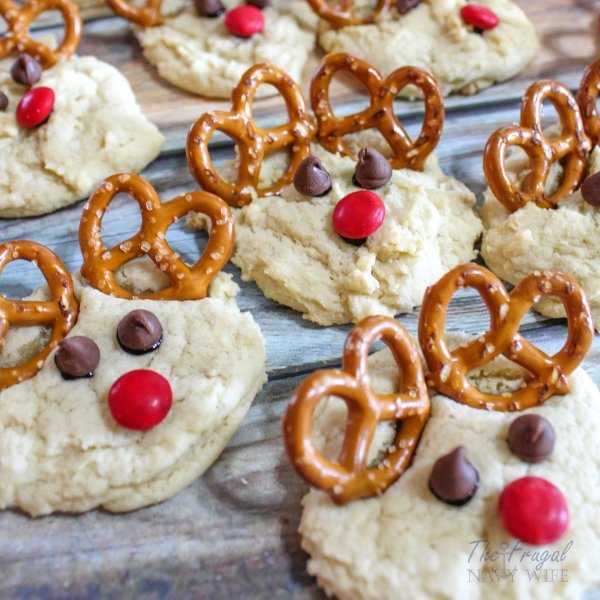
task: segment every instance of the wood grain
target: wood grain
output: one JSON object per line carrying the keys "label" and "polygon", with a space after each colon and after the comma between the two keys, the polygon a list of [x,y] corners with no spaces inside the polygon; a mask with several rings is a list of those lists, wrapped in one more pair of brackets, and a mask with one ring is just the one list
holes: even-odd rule
{"label": "wood grain", "polygon": [[[239,305],[254,314],[267,341],[269,382],[256,399],[244,423],[225,452],[206,475],[166,503],[117,517],[98,510],[82,516],[57,515],[35,520],[11,510],[0,513],[0,598],[136,598],[285,599],[325,598],[305,571],[306,556],[301,552],[296,531],[300,515],[300,500],[307,487],[293,474],[284,456],[281,438],[281,418],[287,399],[304,374],[318,367],[338,365],[347,327],[319,328],[301,319],[299,315],[264,298],[254,284],[241,282],[238,269],[228,268],[240,285]],[[473,97],[451,97],[444,134],[438,150],[442,168],[480,194],[484,187],[480,155],[488,135],[496,128],[517,119],[520,97],[528,82],[541,77],[556,76],[575,88],[584,65],[597,53],[597,4],[591,1],[520,0],[539,30],[545,48],[536,62],[520,77]],[[182,143],[189,122],[206,109],[224,105],[182,93],[157,79],[142,59],[126,24],[114,17],[88,22],[82,51],[97,54],[123,69],[132,82],[144,109],[167,133],[168,141],[161,157],[144,172],[165,200],[182,191],[197,187],[186,167]],[[58,252],[71,270],[79,267],[81,260],[76,240],[81,204],[41,218],[0,221],[0,241],[19,238],[35,239]],[[451,305],[448,328],[478,332],[487,328],[487,314],[474,294],[467,294]],[[526,337],[545,350],[556,349],[566,333],[565,324],[529,313],[522,324]],[[109,212],[106,241],[116,241],[128,236],[137,223],[135,205],[125,198],[118,198]],[[204,241],[179,223],[169,233],[169,240],[187,260],[198,254]],[[39,283],[32,271],[26,271],[27,279],[24,283],[18,269],[8,269],[0,281],[0,292],[22,293]],[[584,366],[596,382],[600,384],[600,343],[597,338]],[[278,118],[271,101],[256,101],[260,114]],[[409,122],[418,120],[419,109],[405,103],[399,106]],[[234,156],[231,146],[214,149],[217,164]],[[398,320],[415,333],[418,315],[401,315]],[[357,100],[350,90],[339,91],[349,107]],[[600,600],[600,594],[588,596]]]}

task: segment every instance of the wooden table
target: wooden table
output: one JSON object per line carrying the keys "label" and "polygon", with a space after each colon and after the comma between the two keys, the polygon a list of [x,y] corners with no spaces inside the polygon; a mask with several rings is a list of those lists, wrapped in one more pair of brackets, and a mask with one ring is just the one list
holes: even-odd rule
{"label": "wooden table", "polygon": [[[98,510],[81,516],[58,515],[34,520],[12,510],[0,514],[0,598],[209,598],[214,599],[325,598],[305,572],[306,557],[300,549],[297,528],[300,516],[300,501],[307,488],[292,472],[282,451],[281,418],[288,397],[304,375],[319,367],[337,365],[348,327],[319,328],[301,319],[298,314],[265,299],[255,285],[241,282],[238,269],[228,267],[242,287],[238,300],[242,309],[250,310],[260,325],[267,341],[269,381],[256,399],[244,423],[220,459],[202,478],[167,502],[126,515],[112,515]],[[554,76],[576,89],[584,67],[598,52],[598,5],[592,0],[518,0],[537,27],[543,48],[536,62],[517,78],[472,97],[454,97],[448,100],[446,125],[438,151],[442,168],[464,182],[479,195],[485,185],[481,168],[481,151],[491,131],[518,118],[519,99],[529,83],[540,78]],[[147,115],[161,127],[168,138],[162,155],[144,173],[166,200],[178,192],[196,188],[186,165],[183,148],[187,126],[208,107],[224,107],[227,103],[200,99],[162,83],[144,61],[127,25],[117,18],[105,17],[87,22],[80,54],[93,53],[120,67],[129,78]],[[74,271],[81,263],[76,237],[81,204],[42,218],[0,221],[0,241],[27,237],[52,247]],[[521,327],[526,337],[547,351],[559,347],[567,331],[564,323],[529,314]],[[478,333],[487,327],[487,315],[481,302],[471,293],[452,305],[449,327]],[[134,227],[136,211],[133,203],[118,199],[109,213],[106,241],[120,241]],[[186,258],[198,253],[198,241],[182,224],[169,233],[169,240]],[[18,283],[14,269],[4,273],[0,289],[23,293],[39,282],[32,273],[28,286]],[[584,365],[596,382],[600,383],[600,344],[597,339]],[[257,110],[267,117],[277,118],[276,104],[268,100],[257,102]],[[398,109],[409,121],[418,117],[419,108],[402,102]],[[398,318],[414,334],[417,316],[413,314]],[[224,145],[217,150],[218,161],[232,157],[232,147]],[[336,95],[351,106],[354,93],[340,88]]]}

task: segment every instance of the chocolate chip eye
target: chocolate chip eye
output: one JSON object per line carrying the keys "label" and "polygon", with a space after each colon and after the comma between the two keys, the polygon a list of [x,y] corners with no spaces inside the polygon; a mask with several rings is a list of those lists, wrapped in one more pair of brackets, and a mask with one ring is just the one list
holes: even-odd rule
{"label": "chocolate chip eye", "polygon": [[420,0],[397,0],[396,5],[397,11],[402,15],[406,14],[412,9],[416,7],[420,2]]}
{"label": "chocolate chip eye", "polygon": [[293,184],[296,190],[303,195],[314,197],[325,195],[331,190],[331,178],[329,174],[322,164],[319,158],[315,156],[307,156],[298,166],[294,175]]}
{"label": "chocolate chip eye", "polygon": [[117,339],[122,348],[129,353],[137,355],[147,353],[157,349],[161,345],[163,337],[163,331],[161,323],[158,319],[152,312],[142,309],[138,309],[130,312],[122,318],[117,327]]}
{"label": "chocolate chip eye", "polygon": [[434,463],[429,480],[429,487],[432,493],[440,500],[448,504],[459,506],[468,502],[474,495],[479,485],[480,480],[478,471],[466,456],[465,446],[459,446],[448,454],[442,456]]}
{"label": "chocolate chip eye", "polygon": [[217,18],[225,12],[225,8],[220,0],[193,0],[194,6],[199,16],[209,18]]}
{"label": "chocolate chip eye", "polygon": [[392,173],[392,168],[388,160],[375,148],[367,147],[360,150],[358,154],[358,162],[356,166],[353,181],[356,185],[365,189],[375,189],[383,186],[391,179]]}
{"label": "chocolate chip eye", "polygon": [[512,453],[525,462],[532,463],[538,463],[543,461],[551,454],[554,447],[555,439],[555,432],[553,426],[548,420],[541,416],[536,414],[526,414],[515,419],[511,424],[508,431],[508,444]]}
{"label": "chocolate chip eye", "polygon": [[100,351],[96,343],[88,337],[82,336],[71,336],[59,342],[57,351],[54,357],[55,363],[62,375],[64,379],[74,379],[78,378],[91,377],[99,364],[100,358]]}

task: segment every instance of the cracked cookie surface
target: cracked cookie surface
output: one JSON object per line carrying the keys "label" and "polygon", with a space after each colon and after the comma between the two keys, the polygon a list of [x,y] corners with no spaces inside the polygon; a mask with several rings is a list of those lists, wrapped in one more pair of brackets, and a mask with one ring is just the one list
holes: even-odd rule
{"label": "cracked cookie surface", "polygon": [[56,96],[55,106],[47,123],[33,129],[22,129],[16,122],[15,109],[27,88],[15,83],[10,76],[10,68],[14,59],[0,61],[0,87],[9,97],[9,106],[5,112],[0,112],[0,161],[3,166],[0,176],[0,217],[21,217],[45,214],[74,203],[86,197],[99,181],[115,172],[139,172],[157,156],[164,139],[158,129],[143,115],[127,80],[116,68],[91,56],[73,57],[45,71],[36,86],[52,87]]}
{"label": "cracked cookie surface", "polygon": [[[34,378],[0,391],[0,508],[17,507],[34,516],[56,512],[83,512],[100,506],[115,512],[133,510],[168,498],[189,484],[214,462],[239,426],[256,394],[266,379],[264,341],[257,325],[249,313],[241,313],[233,297],[238,290],[228,275],[219,275],[211,287],[211,297],[198,301],[123,300],[107,296],[85,284],[78,289],[81,304],[78,322],[68,336],[85,335],[97,343],[101,354],[100,363],[91,379],[64,380],[54,363],[54,351]],[[109,388],[120,375],[136,369],[152,369],[167,378],[173,391],[173,406],[164,421],[148,431],[134,431],[119,426],[112,418],[106,400]],[[158,350],[145,355],[131,355],[122,350],[116,338],[116,328],[121,318],[134,309],[147,309],[157,316],[163,327],[163,341]],[[7,351],[14,358],[21,349],[31,349],[40,328],[18,328],[7,332]]]}
{"label": "cracked cookie surface", "polygon": [[439,82],[445,95],[454,92],[472,94],[497,82],[508,79],[521,71],[537,55],[538,43],[534,28],[520,8],[509,0],[482,0],[478,3],[492,9],[500,21],[498,26],[481,34],[477,33],[462,21],[459,10],[466,4],[461,0],[423,0],[417,7],[402,16],[394,8],[377,24],[349,26],[336,30],[324,25],[319,33],[319,42],[326,52],[346,52],[370,61],[384,73],[390,73],[402,65],[411,65],[431,71]]}
{"label": "cracked cookie surface", "polygon": [[[330,595],[343,600],[395,600],[400,597],[439,600],[557,600],[582,597],[584,592],[600,584],[600,579],[592,557],[600,550],[600,444],[596,432],[600,426],[600,392],[582,368],[570,375],[571,390],[566,396],[554,396],[539,407],[521,413],[504,413],[473,409],[436,394],[432,398],[432,412],[410,467],[382,496],[338,506],[323,491],[311,490],[304,498],[300,530],[303,548],[309,553],[308,571]],[[514,540],[504,530],[497,511],[498,496],[507,483],[528,475],[544,477],[559,487],[567,499],[572,520],[562,539],[551,545],[532,547]],[[438,501],[428,489],[429,474],[436,459],[460,445],[466,446],[467,456],[480,473],[480,486],[473,498],[462,507],[451,506]],[[509,425],[519,414],[537,413],[550,420],[556,432],[556,445],[548,460],[534,465],[523,462],[510,452],[506,439]],[[337,456],[346,414],[340,400],[321,406],[313,428],[315,439],[328,456]],[[506,360],[496,360],[474,375],[473,381],[485,391],[495,393],[518,387],[524,373]],[[388,349],[370,356],[369,363],[373,387],[381,393],[392,392],[398,387],[398,369]],[[371,452],[374,457],[393,437],[382,432]],[[559,581],[544,581],[545,569],[566,573]],[[524,552],[550,552],[545,564]],[[510,559],[501,552],[518,546]]]}
{"label": "cracked cookie surface", "polygon": [[[423,172],[404,169],[393,171],[391,180],[384,186],[375,190],[385,204],[386,214],[383,225],[359,248],[346,242],[333,230],[331,219],[335,206],[346,194],[360,189],[353,185],[352,178],[356,164],[352,159],[332,154],[315,145],[312,153],[319,157],[332,178],[333,188],[326,196],[312,198],[300,195],[291,184],[277,197],[256,198],[250,205],[236,211],[236,249],[232,262],[241,268],[244,280],[254,280],[266,296],[303,313],[304,317],[321,325],[356,322],[371,314],[392,315],[409,311],[420,304],[425,288],[454,266],[471,260],[476,254],[473,247],[481,232],[481,223],[472,210],[476,198],[464,185],[440,171],[435,157],[430,157]],[[260,177],[266,181],[278,178],[273,173],[281,172],[282,166],[275,158],[263,164]]]}

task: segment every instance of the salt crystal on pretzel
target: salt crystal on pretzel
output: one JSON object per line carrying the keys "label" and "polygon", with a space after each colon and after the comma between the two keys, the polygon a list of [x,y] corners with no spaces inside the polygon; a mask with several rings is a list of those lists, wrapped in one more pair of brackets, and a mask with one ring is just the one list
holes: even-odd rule
{"label": "salt crystal on pretzel", "polygon": [[[336,503],[344,504],[354,499],[382,494],[408,468],[429,415],[430,407],[421,364],[416,347],[406,330],[391,318],[378,316],[365,318],[349,334],[345,344],[341,370],[319,370],[304,380],[291,399],[284,418],[284,439],[288,455],[297,472],[312,485],[328,492]],[[328,459],[317,450],[312,439],[312,417],[319,402],[331,394],[343,399],[348,409],[347,425],[342,449],[337,462]],[[383,395],[375,392],[370,383],[367,361],[369,348],[378,339],[383,340],[391,350],[400,372],[402,389],[394,393]],[[384,459],[375,466],[367,466],[368,454],[378,423],[389,420],[398,425],[396,436]]]}
{"label": "salt crystal on pretzel", "polygon": [[[21,6],[17,5],[10,0],[0,0],[0,15],[7,25],[7,30],[0,39],[0,58],[7,56],[12,52],[27,53],[38,61],[45,70],[60,61],[68,58],[75,52],[80,41],[82,30],[82,24],[78,7],[70,0],[30,0]],[[62,41],[56,49],[51,48],[39,41],[28,36],[28,28],[42,12],[56,10],[61,13],[64,21],[64,33]]]}
{"label": "salt crystal on pretzel", "polygon": [[[377,128],[393,152],[389,164],[395,169],[406,168],[422,171],[426,159],[436,146],[441,136],[444,119],[444,104],[442,92],[435,78],[428,72],[420,68],[408,66],[399,68],[385,78],[374,66],[363,60],[345,53],[331,53],[322,59],[312,78],[310,92],[311,104],[318,123],[317,140],[331,152],[354,156],[343,140],[344,135]],[[363,84],[369,95],[370,105],[358,113],[336,118],[330,99],[330,88],[333,77],[340,72],[349,73]],[[411,84],[422,91],[425,108],[422,128],[416,140],[412,140],[396,115],[394,109],[394,101],[399,92]]]}
{"label": "salt crystal on pretzel", "polygon": [[[315,133],[315,127],[311,115],[307,112],[304,99],[299,87],[284,71],[268,64],[260,64],[252,67],[243,75],[232,93],[232,108],[230,112],[216,111],[203,114],[191,127],[187,137],[186,151],[189,168],[202,187],[227,201],[231,206],[240,207],[249,204],[255,195],[268,196],[276,194],[292,180],[298,166],[310,153],[310,145]],[[268,83],[278,90],[286,105],[289,121],[282,125],[268,129],[257,126],[252,116],[252,103],[258,87]],[[234,184],[221,179],[212,162],[209,146],[212,137],[216,131],[221,131],[233,139],[239,152],[238,178]],[[286,171],[274,182],[262,187],[260,181],[261,166],[266,156],[284,148],[290,148],[290,163]]]}
{"label": "salt crystal on pretzel", "polygon": [[[166,300],[192,300],[206,298],[211,282],[228,261],[233,249],[234,223],[233,216],[227,204],[215,195],[201,191],[184,193],[172,200],[162,203],[153,187],[142,178],[134,174],[115,174],[101,182],[90,197],[84,208],[79,229],[79,241],[83,257],[82,274],[90,284],[100,291],[115,297]],[[210,220],[209,239],[202,255],[192,267],[187,266],[166,242],[166,231],[176,220],[191,212],[202,213]],[[102,244],[101,233],[102,219],[110,203],[118,193],[127,193],[139,204],[142,220],[140,230],[132,237],[109,249]],[[134,294],[123,288],[117,281],[115,274],[117,270],[130,261],[147,255],[171,281],[171,286],[158,291],[145,294]]]}
{"label": "salt crystal on pretzel", "polygon": [[[569,390],[568,376],[576,369],[591,346],[594,334],[588,301],[582,289],[576,281],[566,275],[555,272],[536,272],[525,278],[509,293],[498,278],[482,266],[472,263],[454,268],[427,290],[422,304],[419,325],[419,341],[429,369],[427,384],[446,396],[474,408],[503,411],[519,411],[539,405],[555,394],[566,394]],[[526,311],[543,296],[557,296],[562,303],[567,314],[568,336],[562,348],[550,357],[524,339],[518,332],[519,325]],[[490,330],[476,339],[452,351],[448,347],[445,335],[446,312],[451,299],[459,288],[472,287],[480,294],[490,313]],[[496,395],[482,393],[467,379],[470,372],[487,364],[502,354],[531,373],[531,377],[522,388],[511,393]]]}
{"label": "salt crystal on pretzel", "polygon": [[68,333],[76,323],[79,306],[74,290],[74,286],[71,276],[59,257],[47,248],[34,242],[21,240],[3,243],[0,247],[0,274],[9,263],[18,260],[24,260],[35,264],[44,276],[49,289],[49,300],[13,300],[0,296],[0,350],[10,327],[29,326],[46,326],[52,329],[50,339],[41,350],[21,364],[13,367],[0,367],[0,390],[33,377],[41,368],[45,359],[56,346]]}
{"label": "salt crystal on pretzel", "polygon": [[[493,194],[509,211],[514,212],[529,202],[533,202],[543,208],[551,208],[579,187],[585,174],[586,163],[591,147],[576,100],[564,85],[554,80],[542,80],[530,86],[523,98],[520,123],[499,129],[491,135],[484,150],[483,167],[487,182]],[[507,151],[512,147],[518,147],[525,151],[530,161],[530,172],[520,187],[512,180],[506,165]],[[560,136],[549,138],[542,132],[542,106],[544,101],[550,101],[558,114],[561,126]],[[563,180],[555,191],[547,192],[546,187],[552,164],[560,162],[564,167]]]}

